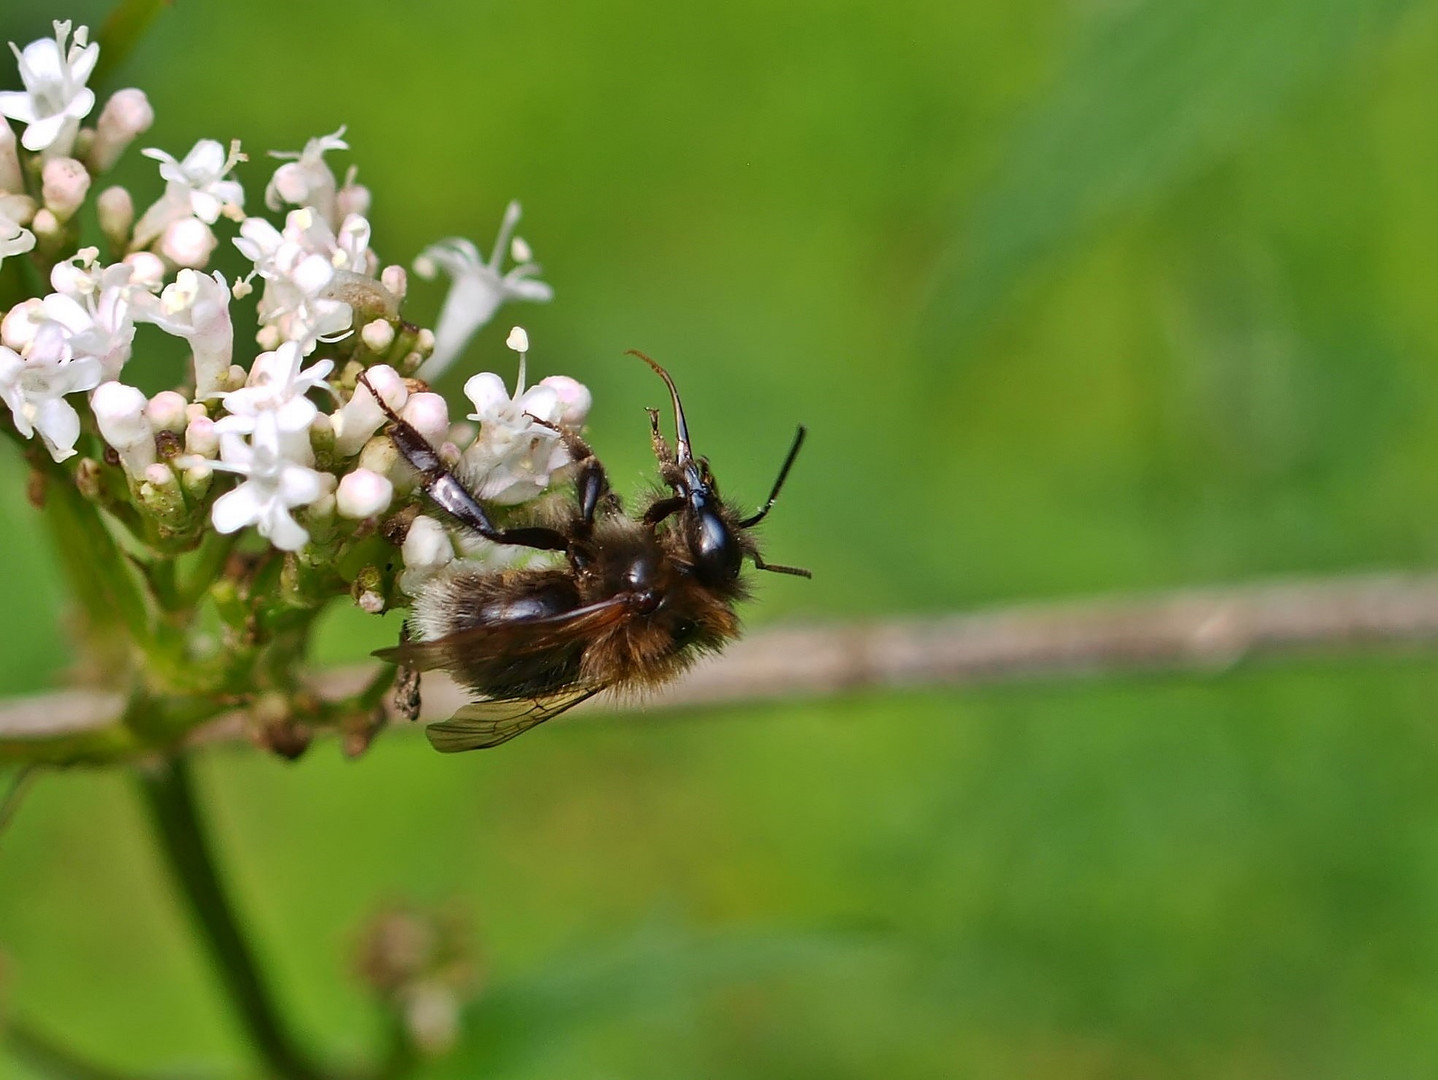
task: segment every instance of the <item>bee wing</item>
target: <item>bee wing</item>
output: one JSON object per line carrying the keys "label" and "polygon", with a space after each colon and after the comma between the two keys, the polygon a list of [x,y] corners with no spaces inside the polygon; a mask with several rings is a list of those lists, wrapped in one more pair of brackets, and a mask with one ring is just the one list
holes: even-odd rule
{"label": "bee wing", "polygon": [[462,707],[450,720],[428,725],[426,733],[436,751],[451,753],[497,746],[596,695],[603,687],[579,685],[540,697],[481,701]]}
{"label": "bee wing", "polygon": [[571,643],[584,641],[622,615],[626,600],[616,597],[551,616],[477,626],[432,641],[411,641],[372,653],[382,660],[419,671],[454,668],[464,661],[472,662],[504,657],[519,657],[552,650]]}

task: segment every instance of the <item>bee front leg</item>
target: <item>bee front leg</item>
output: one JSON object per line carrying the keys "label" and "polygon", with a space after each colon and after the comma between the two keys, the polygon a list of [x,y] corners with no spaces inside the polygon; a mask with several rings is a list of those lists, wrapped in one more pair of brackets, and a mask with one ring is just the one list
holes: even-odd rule
{"label": "bee front leg", "polygon": [[535,424],[555,432],[559,435],[578,470],[576,481],[576,492],[580,510],[580,517],[585,534],[592,528],[600,501],[611,492],[605,469],[587,443],[570,429],[530,416]]}

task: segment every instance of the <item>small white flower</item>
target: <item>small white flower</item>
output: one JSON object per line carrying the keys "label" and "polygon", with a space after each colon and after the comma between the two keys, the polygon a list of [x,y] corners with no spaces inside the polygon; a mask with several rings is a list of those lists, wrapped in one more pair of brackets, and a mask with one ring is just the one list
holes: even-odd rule
{"label": "small white flower", "polygon": [[62,327],[73,356],[97,358],[107,381],[115,379],[130,357],[135,330],[133,305],[138,295],[149,296],[146,287],[132,281],[133,268],[123,262],[103,267],[95,260],[97,249],[85,247],[74,257],[56,265],[51,273],[51,284],[57,290],[41,300],[40,317]]}
{"label": "small white flower", "polygon": [[287,436],[301,436],[308,446],[308,430],[319,410],[305,395],[316,387],[328,387],[324,380],[334,367],[332,359],[321,360],[307,369],[300,369],[303,358],[298,343],[286,342],[276,350],[260,354],[253,363],[245,387],[223,394],[222,401],[227,414],[216,425],[221,434],[256,432],[265,417],[275,417],[280,432]]}
{"label": "small white flower", "polygon": [[522,353],[515,393],[512,398],[498,374],[484,372],[469,379],[463,390],[476,409],[468,418],[480,422],[479,436],[462,456],[461,467],[477,484],[476,494],[482,499],[503,504],[518,504],[537,497],[547,489],[552,475],[570,463],[570,457],[558,432],[548,425],[560,423],[562,411],[559,395],[554,388],[542,384],[525,390],[525,359]]}
{"label": "small white flower", "polygon": [[166,197],[175,201],[186,200],[189,205],[189,212],[208,224],[214,224],[222,214],[234,214],[243,208],[244,194],[242,186],[238,181],[225,179],[235,166],[246,158],[240,151],[238,141],[232,142],[228,150],[217,140],[203,139],[198,141],[182,161],[162,150],[149,148],[142,151],[143,155],[160,162],[160,174],[168,183]]}
{"label": "small white flower", "polygon": [[182,161],[159,149],[150,148],[142,151],[144,155],[160,162],[160,172],[167,185],[164,195],[147,209],[136,226],[131,248],[136,250],[150,246],[171,225],[191,216],[211,226],[222,215],[238,220],[243,216],[244,193],[240,182],[226,178],[235,165],[245,159],[238,141],[232,142],[228,150],[217,140],[199,140]]}
{"label": "small white flower", "polygon": [[475,333],[491,319],[501,304],[508,300],[549,301],[554,293],[548,285],[532,278],[541,268],[530,259],[529,247],[521,242],[515,249],[524,259],[506,273],[501,273],[506,254],[510,252],[513,231],[521,215],[520,203],[512,202],[508,205],[490,260],[484,263],[474,243],[460,238],[450,238],[427,247],[415,261],[414,268],[422,277],[432,278],[440,268],[452,278],[452,285],[442,307],[435,331],[435,349],[421,372],[422,377],[432,381],[461,353]]}
{"label": "small white flower", "polygon": [[55,38],[36,40],[20,51],[12,41],[11,48],[16,55],[24,91],[0,93],[0,113],[27,125],[21,141],[26,150],[68,153],[78,130],[79,121],[89,114],[95,104],[95,94],[85,86],[98,60],[99,46],[88,42],[88,28],[81,25],[75,33],[72,45],[65,47],[72,24],[68,21],[55,21]]}
{"label": "small white flower", "polygon": [[309,140],[300,152],[270,152],[270,156],[288,162],[277,169],[265,192],[266,206],[273,211],[279,211],[285,204],[314,208],[331,226],[337,226],[340,219],[336,209],[337,179],[323,158],[327,151],[350,149],[343,137],[346,129],[343,125],[334,133]]}
{"label": "small white flower", "polygon": [[80,419],[74,407],[64,400],[65,395],[93,389],[101,382],[100,361],[93,357],[73,358],[63,328],[47,322],[36,329],[25,357],[5,346],[0,346],[0,399],[10,408],[13,422],[21,435],[29,439],[38,431],[54,460],[61,462],[75,453],[74,445],[80,434]]}
{"label": "small white flower", "polygon": [[222,434],[220,438],[220,461],[210,463],[210,468],[244,475],[245,481],[217,499],[212,510],[212,521],[218,531],[229,534],[252,524],[280,550],[296,551],[308,541],[308,532],[292,517],[291,510],[314,502],[328,493],[328,485],[322,475],[293,454],[289,442],[282,436],[275,413],[261,413],[249,443],[238,434]]}
{"label": "small white flower", "polygon": [[313,209],[303,208],[289,212],[283,232],[261,218],[246,218],[234,245],[255,265],[255,272],[267,283],[258,307],[263,333],[276,334],[279,340],[300,342],[303,352],[310,353],[318,342],[346,332],[352,324],[353,314],[349,304],[335,297],[347,280],[370,277],[379,262],[368,249],[369,224],[354,214],[344,220],[337,235]]}
{"label": "small white flower", "polygon": [[174,282],[166,287],[157,299],[143,304],[138,317],[158,326],[168,333],[184,338],[192,349],[197,400],[214,396],[226,389],[233,353],[233,328],[229,310],[230,292],[224,277],[218,271],[208,277],[192,269],[181,269]]}

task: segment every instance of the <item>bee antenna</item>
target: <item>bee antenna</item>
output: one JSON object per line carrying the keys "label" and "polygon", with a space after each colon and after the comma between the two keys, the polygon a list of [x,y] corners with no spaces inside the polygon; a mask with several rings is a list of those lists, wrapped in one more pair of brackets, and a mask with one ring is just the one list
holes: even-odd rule
{"label": "bee antenna", "polygon": [[806,428],[801,424],[797,430],[795,438],[783,463],[766,502],[760,510],[750,517],[739,522],[739,527],[747,529],[759,523],[773,507],[806,436]]}
{"label": "bee antenna", "polygon": [[677,389],[669,373],[655,361],[640,351],[631,349],[626,351],[626,355],[633,355],[643,360],[663,379],[671,394],[675,414],[676,432],[676,461],[682,465],[692,460],[692,453],[685,415]]}

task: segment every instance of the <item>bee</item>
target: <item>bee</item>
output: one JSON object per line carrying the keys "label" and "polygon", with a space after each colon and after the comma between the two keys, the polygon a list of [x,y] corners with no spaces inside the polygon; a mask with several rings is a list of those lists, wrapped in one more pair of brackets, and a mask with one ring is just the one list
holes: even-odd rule
{"label": "bee", "polygon": [[749,595],[742,571],[746,560],[759,570],[810,578],[809,570],[766,563],[752,533],[774,505],[806,436],[800,425],[764,506],[747,516],[721,497],[706,458],[694,456],[680,394],[666,369],[637,351],[667,385],[674,413],[675,446],[662,435],[658,410],[647,410],[661,487],[636,516],[625,514],[598,458],[575,432],[555,426],[575,465],[575,499],[554,519],[498,528],[481,502],[416,429],[387,408],[389,435],[401,456],[415,469],[426,497],[465,528],[494,543],[563,554],[563,564],[547,569],[455,569],[442,573],[418,592],[400,644],[374,653],[415,678],[420,671],[440,669],[452,675],[475,699],[449,719],[426,727],[431,744],[444,753],[497,746],[606,690],[641,691],[668,683],[704,654],[717,652],[741,632],[735,606]]}

